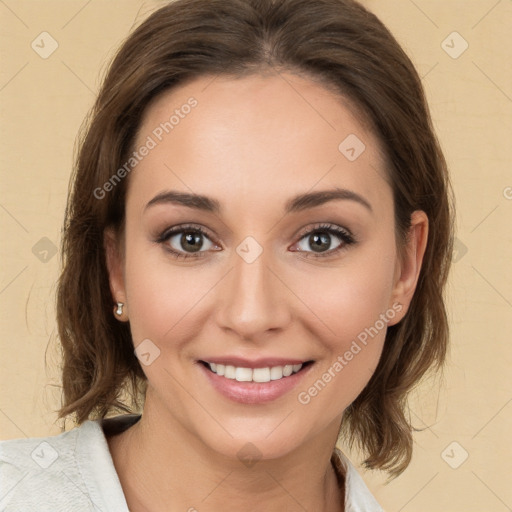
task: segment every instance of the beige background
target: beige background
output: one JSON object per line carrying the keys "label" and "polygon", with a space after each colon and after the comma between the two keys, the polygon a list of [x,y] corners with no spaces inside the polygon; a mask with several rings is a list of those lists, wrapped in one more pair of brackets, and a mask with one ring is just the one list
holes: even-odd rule
{"label": "beige background", "polygon": [[[512,328],[512,237],[510,223],[512,212],[512,0],[365,0],[365,4],[387,24],[417,66],[425,86],[437,131],[449,164],[458,205],[458,237],[449,289],[449,309],[452,331],[450,359],[440,391],[432,384],[422,386],[411,401],[411,416],[421,432],[416,433],[414,459],[404,474],[386,486],[384,474],[360,471],[386,512],[512,511],[512,449],[510,439],[512,420],[512,347],[510,335]],[[58,434],[55,411],[59,398],[54,311],[55,282],[58,276],[59,256],[51,251],[58,248],[75,137],[86,113],[91,106],[108,59],[131,28],[158,6],[157,2],[99,0],[31,1],[0,0],[1,31],[0,116],[0,209],[1,243],[0,304],[1,352],[0,439]],[[59,43],[56,51],[44,60],[30,45],[45,30]],[[455,59],[463,44],[462,37],[470,46]]]}

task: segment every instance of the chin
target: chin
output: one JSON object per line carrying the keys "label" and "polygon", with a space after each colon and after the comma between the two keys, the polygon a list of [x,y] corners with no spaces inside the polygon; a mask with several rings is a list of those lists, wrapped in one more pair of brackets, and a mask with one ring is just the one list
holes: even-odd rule
{"label": "chin", "polygon": [[[255,417],[251,421],[246,417],[236,421],[222,422],[229,434],[223,430],[221,434],[213,437],[211,430],[200,435],[204,443],[224,457],[239,460],[244,464],[248,460],[267,460],[278,459],[286,456],[301,446],[306,440],[306,432],[299,432],[298,427],[285,415],[278,418],[270,417],[263,421],[261,417]],[[304,422],[302,422],[300,429],[304,430]]]}

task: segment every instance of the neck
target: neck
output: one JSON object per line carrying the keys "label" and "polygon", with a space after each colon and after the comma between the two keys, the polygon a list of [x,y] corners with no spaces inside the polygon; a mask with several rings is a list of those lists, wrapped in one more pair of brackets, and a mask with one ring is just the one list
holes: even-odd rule
{"label": "neck", "polygon": [[285,510],[296,511],[312,510],[324,512],[343,512],[344,497],[330,460],[338,431],[339,422],[334,422],[329,437],[309,441],[285,456],[268,460],[261,458],[248,447],[247,454],[234,459],[214,451],[176,421],[155,413],[147,400],[144,412],[137,423],[121,434],[108,438],[108,444],[130,511],[139,512],[174,510],[194,511],[205,510],[213,512],[225,510],[228,502],[229,508],[237,510],[275,512]]}

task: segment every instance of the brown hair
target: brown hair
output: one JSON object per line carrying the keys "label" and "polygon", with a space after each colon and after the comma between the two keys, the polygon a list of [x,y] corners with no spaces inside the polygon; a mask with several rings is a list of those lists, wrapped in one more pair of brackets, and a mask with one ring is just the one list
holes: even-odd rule
{"label": "brown hair", "polygon": [[[381,361],[367,386],[345,412],[340,432],[345,432],[351,445],[355,443],[367,453],[366,467],[384,469],[395,477],[407,467],[412,455],[412,427],[405,414],[407,395],[429,369],[441,370],[446,354],[449,332],[443,295],[451,260],[453,237],[453,199],[445,160],[435,135],[422,86],[413,64],[384,25],[355,0],[176,0],[155,11],[128,37],[112,61],[79,143],[65,217],[62,245],[62,270],[57,293],[57,321],[63,356],[63,402],[59,419],[74,413],[77,423],[104,416],[114,411],[131,412],[141,404],[147,382],[135,353],[128,324],[117,322],[112,312],[114,301],[110,291],[103,241],[104,228],[111,226],[123,233],[125,200],[128,178],[122,180],[99,200],[96,193],[128,159],[141,118],[150,101],[164,91],[200,76],[221,74],[238,77],[267,70],[287,70],[317,79],[355,106],[360,118],[368,121],[381,144],[394,197],[397,244],[403,248],[413,210],[423,210],[429,218],[428,241],[417,286],[410,308],[401,322],[388,328]],[[131,404],[121,395],[126,391]]]}

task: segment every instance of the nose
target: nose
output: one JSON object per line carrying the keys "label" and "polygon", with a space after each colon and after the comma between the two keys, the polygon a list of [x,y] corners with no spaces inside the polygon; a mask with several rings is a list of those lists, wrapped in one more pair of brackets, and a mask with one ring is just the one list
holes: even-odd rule
{"label": "nose", "polygon": [[245,340],[256,341],[263,338],[271,331],[276,331],[284,330],[291,321],[290,298],[293,295],[284,283],[284,279],[273,269],[269,265],[264,255],[265,251],[255,261],[248,263],[241,258],[235,259],[234,268],[227,275],[219,290],[219,296],[217,304],[217,320],[219,327],[225,331],[232,331]]}

